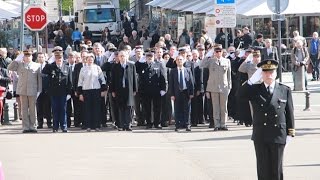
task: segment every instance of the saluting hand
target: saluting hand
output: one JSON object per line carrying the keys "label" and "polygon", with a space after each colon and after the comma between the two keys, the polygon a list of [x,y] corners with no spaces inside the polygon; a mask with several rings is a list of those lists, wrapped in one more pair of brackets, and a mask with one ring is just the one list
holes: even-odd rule
{"label": "saluting hand", "polygon": [[175,101],[175,96],[171,96],[171,100]]}

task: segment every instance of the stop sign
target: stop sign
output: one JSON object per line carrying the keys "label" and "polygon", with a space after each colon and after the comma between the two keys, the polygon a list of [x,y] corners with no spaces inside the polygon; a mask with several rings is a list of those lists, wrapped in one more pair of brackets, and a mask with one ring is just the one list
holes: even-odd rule
{"label": "stop sign", "polygon": [[24,24],[32,31],[39,31],[43,29],[47,24],[48,20],[47,15],[47,13],[45,9],[39,6],[30,6],[26,8],[24,12]]}

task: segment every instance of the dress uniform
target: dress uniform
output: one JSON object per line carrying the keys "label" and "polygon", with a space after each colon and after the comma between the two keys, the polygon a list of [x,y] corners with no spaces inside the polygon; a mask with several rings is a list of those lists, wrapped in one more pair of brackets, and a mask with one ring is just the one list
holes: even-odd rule
{"label": "dress uniform", "polygon": [[207,91],[211,93],[213,109],[213,115],[215,128],[214,129],[215,131],[220,130],[228,130],[226,126],[226,122],[228,117],[227,106],[228,97],[231,87],[232,87],[231,82],[231,67],[230,60],[222,57],[222,49],[220,45],[216,45],[214,49],[216,54],[215,57],[204,60],[200,63],[200,67],[209,68],[209,77],[207,87]]}
{"label": "dress uniform", "polygon": [[[153,58],[154,54],[151,52],[145,54],[146,56],[147,62],[137,62],[136,65],[137,72],[139,75],[139,91],[143,100],[143,108],[145,111],[145,115],[147,123],[147,128],[152,128],[153,125],[156,128],[161,129],[160,121],[161,105],[161,96],[165,95],[166,88],[166,84],[164,74],[164,70],[162,64],[159,62],[154,62]],[[154,114],[154,122],[151,122],[151,114],[152,110]]]}
{"label": "dress uniform", "polygon": [[55,62],[51,64],[47,64],[42,71],[42,73],[48,75],[49,81],[48,92],[51,97],[51,101],[53,114],[53,132],[57,132],[60,126],[62,132],[67,132],[66,104],[67,96],[71,94],[71,80],[69,75],[70,69],[69,71],[69,66],[64,63],[62,55],[64,50],[58,46],[53,49],[55,60]]}
{"label": "dress uniform", "polygon": [[[254,143],[256,153],[257,167],[258,180],[283,180],[283,152],[285,147],[287,135],[293,136],[295,135],[294,126],[294,118],[292,94],[290,88],[282,84],[275,81],[276,77],[276,71],[278,64],[278,62],[274,60],[266,60],[257,65],[262,68],[262,76],[261,71],[257,70],[255,74],[239,88],[239,94],[240,98],[248,99],[252,103],[253,111],[253,128],[252,139]],[[264,83],[254,84],[261,79],[261,75]]]}
{"label": "dress uniform", "polygon": [[32,62],[32,50],[26,50],[22,52],[24,53],[23,61],[17,62],[19,61],[13,61],[8,65],[8,70],[17,72],[19,76],[19,79],[16,93],[20,95],[21,100],[23,133],[37,132],[35,124],[36,124],[36,104],[37,94],[42,91],[42,79],[41,75],[40,64]]}

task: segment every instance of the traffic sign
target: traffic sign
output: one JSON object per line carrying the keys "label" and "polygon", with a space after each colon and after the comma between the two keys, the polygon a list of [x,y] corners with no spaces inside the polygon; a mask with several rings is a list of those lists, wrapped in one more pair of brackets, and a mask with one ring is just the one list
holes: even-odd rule
{"label": "traffic sign", "polygon": [[235,4],[235,0],[216,0],[216,4],[219,5],[224,5],[231,4]]}
{"label": "traffic sign", "polygon": [[219,28],[232,28],[236,27],[236,16],[219,16],[214,18],[217,18],[215,19],[216,27]]}
{"label": "traffic sign", "polygon": [[234,6],[216,5],[214,9],[215,9],[215,14],[216,18],[218,16],[226,16],[224,15],[228,16],[232,15],[236,16],[236,7]]}
{"label": "traffic sign", "polygon": [[[274,13],[280,13],[284,12],[287,8],[289,3],[289,0],[267,0],[267,4],[269,9]],[[277,12],[277,3],[279,3],[279,7],[280,5],[279,10],[281,11]]]}
{"label": "traffic sign", "polygon": [[24,14],[24,24],[32,31],[40,31],[47,25],[48,21],[47,13],[45,9],[40,6],[30,6],[26,8]]}

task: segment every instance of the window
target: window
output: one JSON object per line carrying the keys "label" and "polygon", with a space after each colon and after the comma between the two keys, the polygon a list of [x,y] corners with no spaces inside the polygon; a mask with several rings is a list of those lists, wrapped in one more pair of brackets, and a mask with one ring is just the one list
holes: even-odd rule
{"label": "window", "polygon": [[99,9],[85,9],[84,12],[84,22],[87,23],[98,23],[115,22],[116,20],[115,9],[106,8],[103,8]]}

